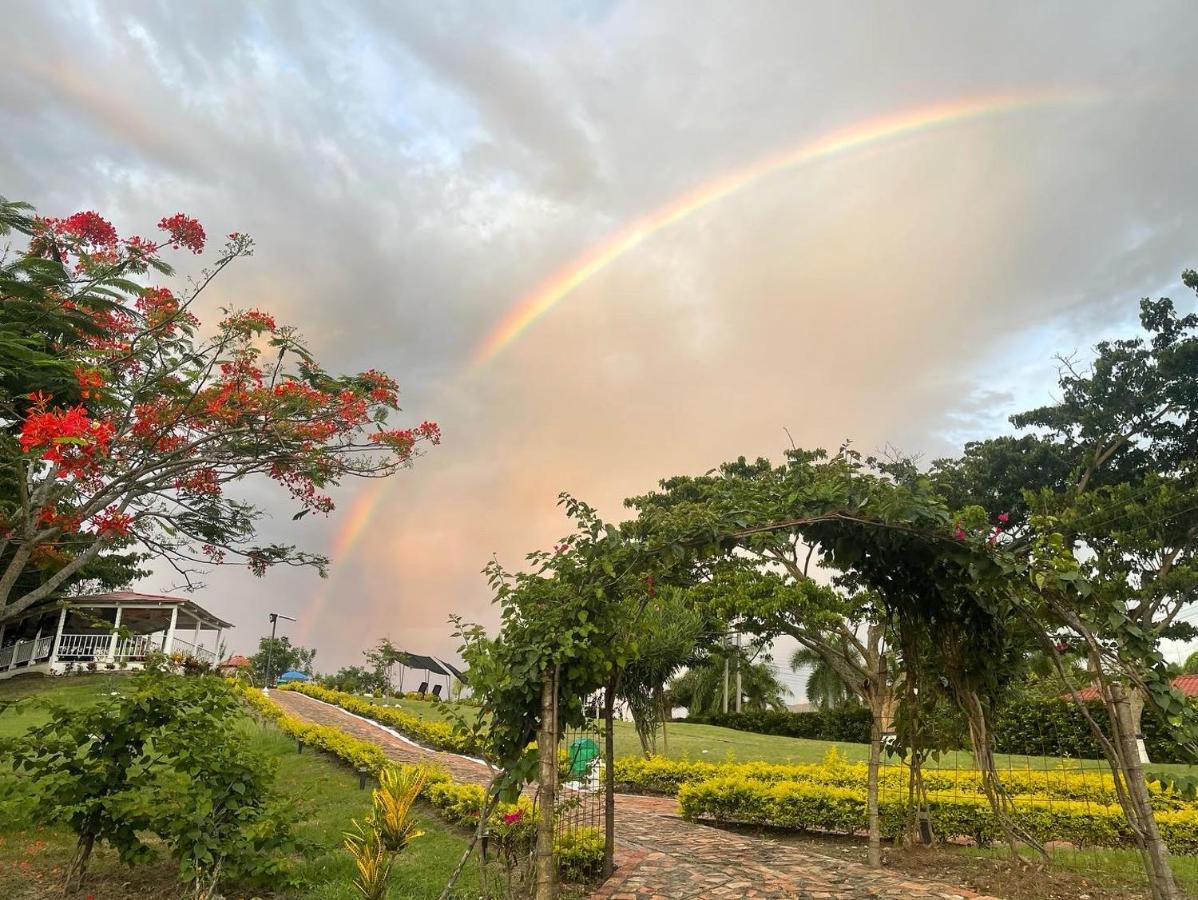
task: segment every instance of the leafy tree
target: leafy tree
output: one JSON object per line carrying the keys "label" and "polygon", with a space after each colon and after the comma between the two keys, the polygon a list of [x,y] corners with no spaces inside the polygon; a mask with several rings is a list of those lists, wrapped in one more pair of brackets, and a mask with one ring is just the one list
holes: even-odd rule
{"label": "leafy tree", "polygon": [[207,239],[201,223],[180,213],[159,221],[162,238],[122,237],[100,214],[85,211],[63,219],[32,217],[27,208],[1,203],[0,230],[25,236],[25,244],[5,255],[0,268],[0,514],[0,622],[63,589],[103,553],[135,545],[170,563],[187,583],[207,565],[242,563],[258,576],[274,565],[312,565],[323,572],[327,559],[284,544],[255,543],[259,509],[228,493],[233,484],[258,475],[276,481],[296,502],[295,518],[334,509],[327,491],[347,476],[382,477],[411,464],[421,443],[437,443],[440,431],[430,421],[413,428],[386,428],[386,418],[398,408],[398,386],[376,370],[342,377],[323,371],[296,331],[258,309],[230,309],[205,333],[191,309],[226,266],[253,253],[249,236],[231,234],[211,265],[180,294],[153,280],[171,274],[161,255],[169,248],[202,253]]}
{"label": "leafy tree", "polygon": [[385,693],[389,688],[388,683],[383,675],[376,669],[357,666],[348,666],[340,669],[335,674],[323,676],[318,679],[322,685],[338,690],[353,693]]}
{"label": "leafy tree", "polygon": [[639,622],[640,640],[638,655],[625,666],[618,693],[628,704],[645,756],[655,755],[657,751],[656,737],[659,728],[668,754],[667,724],[670,715],[665,685],[677,670],[697,660],[706,627],[703,617],[680,589],[670,588],[658,592],[647,606]]}
{"label": "leafy tree", "polygon": [[1188,674],[1186,675],[1198,674],[1198,651],[1188,655],[1181,667],[1181,674]]}
{"label": "leafy tree", "polygon": [[146,836],[158,835],[179,863],[181,879],[193,885],[197,897],[211,897],[222,876],[278,885],[290,881],[287,854],[294,849],[286,812],[271,791],[273,772],[265,759],[250,750],[240,736],[243,707],[226,680],[214,676],[189,678],[151,671],[134,677],[129,690],[80,708],[44,702],[49,719],[4,746],[16,770],[29,776],[36,797],[30,812],[43,823],[68,826],[77,836],[77,849],[65,877],[68,890],[82,882],[95,843],[108,844],[126,864],[145,861],[154,855]]}
{"label": "leafy tree", "polygon": [[299,671],[311,674],[316,649],[292,644],[287,636],[272,638],[266,637],[260,638],[258,651],[250,657],[252,679],[255,683],[266,685],[268,676],[267,669],[269,660],[270,674],[275,678],[288,671]]}
{"label": "leafy tree", "polygon": [[363,653],[382,683],[380,690],[390,691],[394,682],[392,673],[396,664],[402,667],[409,665],[409,659],[406,653],[395,647],[388,638],[383,638],[371,649]]}

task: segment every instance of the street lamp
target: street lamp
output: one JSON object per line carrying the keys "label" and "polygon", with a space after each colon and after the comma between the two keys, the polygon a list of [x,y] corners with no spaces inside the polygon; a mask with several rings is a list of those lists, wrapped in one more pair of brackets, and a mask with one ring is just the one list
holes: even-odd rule
{"label": "street lamp", "polygon": [[273,649],[278,619],[283,619],[289,621],[296,622],[295,618],[272,612],[268,617],[272,625],[271,636],[268,646],[266,673],[264,688],[264,693],[269,693],[269,688],[272,682],[272,675]]}

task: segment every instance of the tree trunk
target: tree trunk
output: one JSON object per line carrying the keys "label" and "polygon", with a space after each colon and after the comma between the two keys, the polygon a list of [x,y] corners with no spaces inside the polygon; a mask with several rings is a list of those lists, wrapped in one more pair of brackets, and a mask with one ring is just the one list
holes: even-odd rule
{"label": "tree trunk", "polygon": [[1140,759],[1140,753],[1128,693],[1122,685],[1113,682],[1108,689],[1112,735],[1118,754],[1120,767],[1127,788],[1129,821],[1137,835],[1154,900],[1176,900],[1183,896],[1177,884],[1171,868],[1168,849],[1158,829]]}
{"label": "tree trunk", "polygon": [[604,853],[603,874],[606,879],[614,872],[615,827],[614,772],[614,716],[615,696],[617,687],[615,678],[608,685],[605,692],[604,703],[605,726],[604,731],[605,796],[604,801]]}
{"label": "tree trunk", "polygon": [[1013,811],[1009,796],[999,777],[985,707],[980,696],[976,691],[961,689],[955,692],[958,706],[965,712],[970,733],[971,745],[983,788],[993,814],[1003,831],[1014,858],[1020,858],[1020,843],[1026,844],[1045,860],[1049,857],[1042,843],[1015,822],[1012,815]]}
{"label": "tree trunk", "polygon": [[73,890],[78,889],[81,885],[94,844],[95,836],[91,834],[80,835],[76,849],[65,877],[63,894],[67,895]]}
{"label": "tree trunk", "polygon": [[1146,698],[1142,689],[1134,688],[1128,692],[1128,701],[1130,709],[1131,721],[1141,764],[1148,765],[1150,761],[1143,736],[1142,721]]}
{"label": "tree trunk", "polygon": [[553,847],[557,773],[556,672],[547,672],[542,676],[541,723],[537,741],[539,762],[539,814],[536,838],[535,861],[535,900],[556,900],[558,893],[557,876],[554,860]]}
{"label": "tree trunk", "polygon": [[880,704],[876,700],[871,706],[872,718],[867,790],[868,832],[868,864],[875,868],[881,868],[881,840],[878,797],[882,731]]}

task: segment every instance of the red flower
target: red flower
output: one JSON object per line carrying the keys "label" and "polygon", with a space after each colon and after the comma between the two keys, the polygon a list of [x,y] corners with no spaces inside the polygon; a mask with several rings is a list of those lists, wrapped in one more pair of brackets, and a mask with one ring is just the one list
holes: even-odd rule
{"label": "red flower", "polygon": [[503,816],[503,823],[506,825],[511,825],[522,820],[523,816],[523,809],[517,808],[516,810]]}
{"label": "red flower", "polygon": [[83,244],[98,247],[114,247],[118,238],[115,228],[95,211],[81,211],[63,219],[47,219],[46,222],[59,233],[78,239]]}
{"label": "red flower", "polygon": [[1009,514],[1004,512],[1004,513],[999,514],[997,518],[998,522],[1005,524],[1008,522],[1010,517]]}
{"label": "red flower", "polygon": [[168,233],[171,244],[175,249],[186,248],[197,254],[202,251],[206,240],[206,235],[204,229],[198,221],[182,213],[178,213],[169,217],[164,217],[157,226]]}
{"label": "red flower", "polygon": [[98,534],[110,537],[125,537],[129,535],[133,520],[133,516],[109,508],[94,516],[92,520]]}

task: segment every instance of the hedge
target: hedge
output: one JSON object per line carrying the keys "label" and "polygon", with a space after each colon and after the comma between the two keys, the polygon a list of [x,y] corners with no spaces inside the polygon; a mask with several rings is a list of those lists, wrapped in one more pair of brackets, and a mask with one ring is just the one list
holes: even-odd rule
{"label": "hedge", "polygon": [[[681,814],[686,818],[858,835],[867,829],[867,813],[864,792],[851,788],[797,781],[766,781],[738,776],[724,776],[682,785],[678,797]],[[1069,841],[1077,846],[1122,847],[1135,845],[1122,810],[1117,804],[1017,796],[1012,798],[1015,819],[1027,832],[1043,841]],[[929,813],[933,831],[939,840],[968,839],[985,846],[1003,836],[984,796],[933,790],[928,792]],[[1159,811],[1156,816],[1161,832],[1173,853],[1198,853],[1198,808]],[[898,838],[907,826],[909,810],[904,794],[879,798],[880,826],[884,837]]]}
{"label": "hedge", "polygon": [[691,723],[715,725],[745,731],[772,735],[853,743],[869,743],[872,719],[869,709],[858,704],[843,704],[831,709],[795,713],[776,711],[747,711],[691,716],[684,721]]}
{"label": "hedge", "polygon": [[[685,785],[715,778],[728,778],[770,783],[788,782],[850,789],[864,801],[868,775],[867,764],[843,762],[833,748],[820,764],[776,764],[761,762],[729,763],[669,759],[662,757],[626,757],[615,760],[614,774],[617,784],[626,792],[677,795]],[[1001,784],[1012,794],[1030,796],[1046,800],[1075,800],[1106,805],[1117,803],[1111,774],[1096,770],[1072,770],[1056,769],[1046,771],[1012,770],[1000,773]],[[983,796],[980,773],[972,769],[937,769],[928,767],[923,770],[923,781],[928,790],[957,794]],[[907,768],[884,766],[878,775],[881,794],[905,795],[907,788]],[[1150,782],[1149,787],[1157,809],[1198,809],[1198,805],[1186,801],[1174,790]]]}
{"label": "hedge", "polygon": [[297,682],[278,687],[283,691],[295,691],[333,705],[392,728],[412,739],[432,748],[462,754],[483,755],[483,751],[470,735],[457,730],[449,723],[431,721],[398,708],[376,704],[354,695],[313,684]]}
{"label": "hedge", "polygon": [[[1055,698],[1020,698],[999,710],[992,727],[996,751],[1001,753],[1068,758],[1102,759],[1103,754],[1084,717],[1073,702]],[[831,709],[795,713],[771,711],[724,713],[688,717],[687,722],[714,725],[762,734],[850,743],[869,743],[871,728],[871,715],[868,709],[858,704],[845,704]],[[1150,759],[1158,763],[1198,763],[1186,754],[1157,716],[1146,710],[1142,719],[1142,728]],[[937,722],[940,732],[949,735],[948,743],[959,749],[967,749],[967,733],[954,710]],[[1102,700],[1085,701],[1088,711],[1101,724],[1108,719]]]}
{"label": "hedge", "polygon": [[[284,733],[313,747],[324,750],[359,770],[364,769],[376,775],[386,766],[409,767],[389,760],[378,745],[352,736],[335,727],[309,723],[288,714],[256,689],[239,683],[243,699]],[[483,786],[453,782],[446,770],[433,766],[424,766],[428,778],[421,794],[449,823],[472,829],[477,825],[485,792]],[[580,829],[555,836],[555,854],[559,871],[564,880],[579,883],[592,881],[602,872],[604,839],[596,829]],[[531,833],[535,826],[531,801],[522,795],[515,804],[498,803],[489,818],[488,831],[494,835]]]}

